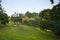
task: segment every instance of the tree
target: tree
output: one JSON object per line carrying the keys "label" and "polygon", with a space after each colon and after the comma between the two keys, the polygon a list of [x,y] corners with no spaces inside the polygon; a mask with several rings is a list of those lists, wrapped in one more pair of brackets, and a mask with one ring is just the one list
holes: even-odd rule
{"label": "tree", "polygon": [[1,0],[0,1],[0,24],[4,24],[8,23],[8,16],[4,11],[1,4]]}
{"label": "tree", "polygon": [[19,20],[21,24],[22,22],[23,14],[19,14]]}
{"label": "tree", "polygon": [[38,13],[34,12],[32,14],[33,18],[34,18],[38,17]]}
{"label": "tree", "polygon": [[3,1],[0,0],[0,13],[3,13],[3,11],[1,3]]}
{"label": "tree", "polygon": [[53,4],[55,2],[52,0],[50,0],[51,4]]}
{"label": "tree", "polygon": [[28,10],[25,14],[25,16],[29,17],[30,19],[32,16],[32,12],[31,14]]}
{"label": "tree", "polygon": [[48,21],[50,18],[50,14],[48,13],[52,10],[50,9],[45,9],[39,13],[40,21],[40,28],[44,30],[45,29],[49,29],[50,28],[49,25]]}
{"label": "tree", "polygon": [[58,5],[55,5],[52,9],[50,13],[51,17],[50,19],[52,27],[54,28],[52,29],[51,29],[55,34],[60,35],[60,4],[56,4]]}
{"label": "tree", "polygon": [[11,17],[11,21],[16,22],[20,21],[19,20],[19,16],[15,11],[14,13]]}
{"label": "tree", "polygon": [[0,17],[1,21],[1,24],[5,24],[9,22],[8,18],[9,20],[9,18],[7,14],[5,13],[3,14],[1,14],[1,19]]}
{"label": "tree", "polygon": [[18,22],[22,23],[22,20],[23,14],[19,14],[15,12],[11,17],[11,22],[12,20],[15,24],[15,22]]}
{"label": "tree", "polygon": [[51,17],[50,16],[49,13],[51,9],[45,9],[39,13],[39,17],[43,20],[43,19],[47,19]]}
{"label": "tree", "polygon": [[[54,0],[50,0],[51,4],[55,3],[54,2]],[[60,4],[60,0],[59,0],[59,4]]]}
{"label": "tree", "polygon": [[42,11],[40,14],[41,21],[40,24],[40,28],[44,30],[44,29],[48,29],[52,31],[57,35],[60,35],[60,4],[58,4],[54,6],[53,7],[49,12],[48,10],[49,15],[47,16],[46,17],[47,11]]}

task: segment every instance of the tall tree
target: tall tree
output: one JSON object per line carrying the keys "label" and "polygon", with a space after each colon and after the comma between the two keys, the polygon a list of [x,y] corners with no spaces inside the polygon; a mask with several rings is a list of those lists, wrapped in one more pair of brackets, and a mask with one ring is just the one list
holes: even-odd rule
{"label": "tall tree", "polygon": [[8,16],[4,11],[1,4],[2,1],[0,0],[0,24],[6,24],[8,21]]}

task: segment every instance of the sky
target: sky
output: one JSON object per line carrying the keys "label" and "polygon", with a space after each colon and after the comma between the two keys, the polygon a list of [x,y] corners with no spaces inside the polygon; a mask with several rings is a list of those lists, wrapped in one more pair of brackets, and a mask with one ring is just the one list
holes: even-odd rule
{"label": "sky", "polygon": [[6,12],[10,17],[13,13],[14,15],[14,12],[21,13],[26,13],[28,11],[33,12],[37,12],[37,13],[44,9],[46,9],[50,8],[50,10],[53,6],[54,4],[55,6],[58,2],[58,0],[54,0],[54,2],[55,2],[52,6],[50,0],[2,0],[2,8],[3,6],[4,10],[6,10]]}

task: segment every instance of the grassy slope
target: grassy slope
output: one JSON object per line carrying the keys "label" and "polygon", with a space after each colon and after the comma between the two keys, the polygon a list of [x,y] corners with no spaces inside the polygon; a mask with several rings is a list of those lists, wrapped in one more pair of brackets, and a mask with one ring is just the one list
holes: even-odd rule
{"label": "grassy slope", "polygon": [[14,28],[13,24],[9,24],[8,27],[4,28],[0,30],[0,40],[59,40],[59,39],[55,37],[55,35],[51,32],[46,32],[42,31],[38,28],[35,28],[30,26],[22,25],[18,25],[15,27]]}

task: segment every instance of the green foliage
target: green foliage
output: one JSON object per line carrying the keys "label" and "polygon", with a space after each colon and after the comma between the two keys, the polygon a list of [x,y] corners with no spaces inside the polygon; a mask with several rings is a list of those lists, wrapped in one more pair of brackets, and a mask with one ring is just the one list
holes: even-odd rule
{"label": "green foliage", "polygon": [[[8,15],[4,12],[3,8],[2,9],[1,2],[0,2],[0,24],[5,24],[8,23],[10,21],[8,20]],[[0,0],[1,1],[1,0]]]}
{"label": "green foliage", "polygon": [[[49,13],[48,17],[46,14],[47,14],[47,10],[46,12],[45,10],[41,12],[40,16],[41,18],[41,22],[40,23],[41,29],[44,29],[42,30],[47,29],[48,29],[52,31],[57,35],[60,35],[60,4],[58,4],[54,6],[51,10],[52,11],[48,11]],[[44,19],[44,20],[43,21],[43,19]]]}
{"label": "green foliage", "polygon": [[40,26],[40,18],[38,17],[36,18],[35,18],[32,24],[33,26],[38,27]]}
{"label": "green foliage", "polygon": [[7,14],[6,13],[2,13],[1,15],[0,13],[0,18],[1,24],[5,24],[9,22],[8,18],[9,18]]}
{"label": "green foliage", "polygon": [[11,18],[11,21],[15,23],[15,22],[18,23],[18,22],[22,23],[22,20],[23,14],[19,14],[15,13],[11,16],[10,20]]}
{"label": "green foliage", "polygon": [[17,17],[11,17],[11,20],[14,22],[18,22],[19,20],[19,18]]}
{"label": "green foliage", "polygon": [[35,12],[31,13],[28,11],[25,13],[25,17],[26,15],[29,19],[25,21],[25,24],[32,26],[39,26],[40,22],[39,14]]}
{"label": "green foliage", "polygon": [[22,22],[23,14],[19,14],[19,22],[23,23]]}
{"label": "green foliage", "polygon": [[38,13],[34,12],[32,14],[33,18],[34,18],[38,17]]}
{"label": "green foliage", "polygon": [[45,29],[50,29],[50,26],[48,25],[50,25],[48,21],[50,18],[50,14],[48,13],[52,10],[50,9],[46,9],[44,10],[39,13],[40,21],[40,28],[44,30]]}
{"label": "green foliage", "polygon": [[26,24],[30,26],[39,27],[40,25],[40,18],[38,17],[36,18],[31,18],[27,21],[25,21],[25,25]]}
{"label": "green foliage", "polygon": [[39,13],[39,17],[44,18],[42,19],[46,19],[50,18],[50,17],[49,13],[51,9],[45,9]]}
{"label": "green foliage", "polygon": [[53,32],[58,35],[60,35],[60,4],[56,4],[58,5],[55,5],[52,9],[50,13],[51,17],[50,20],[54,22],[52,24],[53,26],[51,27],[54,27],[54,31]]}
{"label": "green foliage", "polygon": [[30,18],[33,16],[32,13],[31,14],[28,10],[25,14],[25,16],[26,16]]}

